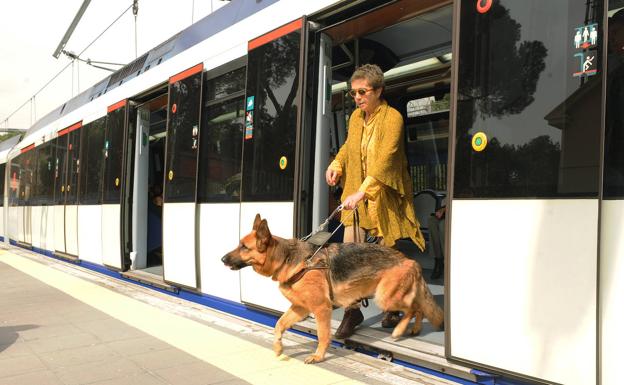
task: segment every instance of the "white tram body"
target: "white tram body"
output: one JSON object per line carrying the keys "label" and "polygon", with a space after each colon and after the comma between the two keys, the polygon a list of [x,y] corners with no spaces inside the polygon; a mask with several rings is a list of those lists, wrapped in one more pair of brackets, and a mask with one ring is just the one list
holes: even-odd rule
{"label": "white tram body", "polygon": [[[392,354],[395,359],[485,384],[494,375],[499,383],[618,384],[618,353],[622,344],[624,255],[624,184],[624,162],[614,149],[624,141],[616,110],[607,107],[619,98],[617,62],[609,56],[607,30],[617,9],[612,1],[530,0],[428,1],[234,0],[67,102],[36,122],[21,140],[0,145],[0,160],[5,177],[0,235],[9,243],[179,293],[189,293],[243,314],[277,315],[289,306],[273,282],[245,269],[236,272],[226,269],[219,259],[249,231],[256,212],[268,220],[272,233],[285,238],[300,237],[317,228],[337,203],[324,182],[324,169],[345,139],[348,116],[355,107],[346,95],[348,76],[359,63],[376,62],[386,71],[386,100],[403,114],[410,171],[413,179],[417,214],[423,228],[444,197],[448,208],[445,243],[445,277],[432,283],[432,289],[445,305],[446,332],[425,329],[422,336],[392,342],[380,327],[363,328],[352,338],[355,345]],[[428,271],[433,259],[431,248],[420,254],[404,244]],[[379,321],[374,307],[367,315],[369,327]],[[297,328],[314,333],[313,323],[304,321]],[[335,327],[342,313],[335,311]],[[163,205],[156,204],[162,190]]]}

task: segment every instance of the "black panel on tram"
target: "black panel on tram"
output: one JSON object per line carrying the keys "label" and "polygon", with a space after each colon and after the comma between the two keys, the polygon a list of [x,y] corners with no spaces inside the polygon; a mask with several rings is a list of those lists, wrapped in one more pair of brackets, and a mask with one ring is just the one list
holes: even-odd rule
{"label": "black panel on tram", "polygon": [[248,58],[245,131],[243,145],[243,179],[241,195],[243,201],[293,201],[297,114],[299,109],[298,102],[298,92],[301,31],[297,30],[249,51]]}
{"label": "black panel on tram", "polygon": [[124,129],[126,110],[125,106],[108,113],[104,144],[104,173],[103,196],[102,203],[121,203],[121,187],[122,169],[123,151]]}
{"label": "black panel on tram", "polygon": [[165,202],[195,202],[196,194],[197,160],[199,145],[200,104],[202,87],[202,71],[186,78],[170,84],[168,111],[169,120],[167,130],[165,177],[165,191],[164,198]]}
{"label": "black panel on tram", "polygon": [[102,161],[104,158],[104,145],[105,135],[106,117],[102,117],[86,125],[81,129],[82,135],[81,163],[80,176],[80,185],[79,198],[80,204],[97,204],[101,203],[102,172]]}
{"label": "black panel on tram", "polygon": [[622,48],[624,44],[624,7],[624,2],[611,0],[609,4],[609,13],[613,13],[608,21],[608,33],[607,62],[608,71],[607,78],[606,117],[604,155],[604,184],[603,197],[609,199],[624,199],[624,141],[624,96],[624,52]]}
{"label": "black panel on tram", "polygon": [[241,165],[242,142],[245,108],[244,94],[245,90],[245,67],[241,67],[214,78],[205,80],[204,106],[202,110],[202,117],[200,145],[202,150],[200,154],[198,180],[198,202],[205,203],[234,202],[240,201]]}
{"label": "black panel on tram", "polygon": [[583,2],[564,0],[522,2],[507,0],[499,0],[488,9],[475,10],[474,3],[462,2],[459,39],[458,76],[454,193],[455,198],[512,198],[596,197],[598,193],[600,152],[602,75],[602,2]]}

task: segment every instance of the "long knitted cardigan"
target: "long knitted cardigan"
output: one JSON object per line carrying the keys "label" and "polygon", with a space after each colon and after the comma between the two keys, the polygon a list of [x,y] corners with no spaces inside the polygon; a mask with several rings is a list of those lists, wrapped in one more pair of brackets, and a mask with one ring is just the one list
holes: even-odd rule
{"label": "long knitted cardigan", "polygon": [[[384,244],[391,248],[398,238],[410,238],[423,251],[426,243],[420,230],[420,226],[414,212],[412,182],[408,172],[403,135],[403,120],[401,114],[396,110],[383,101],[371,140],[375,142],[376,151],[372,154],[368,154],[368,167],[367,174],[373,177],[383,184],[376,198],[376,205],[378,224],[384,237]],[[343,187],[342,201],[348,196],[358,191],[364,180],[361,158],[361,145],[364,122],[364,112],[358,108],[352,114],[349,120],[348,137],[335,158],[341,165],[343,172],[341,180]],[[375,227],[360,203],[358,210],[360,221],[360,227],[370,229]],[[353,225],[353,216],[350,211],[342,211],[342,221],[346,226]]]}

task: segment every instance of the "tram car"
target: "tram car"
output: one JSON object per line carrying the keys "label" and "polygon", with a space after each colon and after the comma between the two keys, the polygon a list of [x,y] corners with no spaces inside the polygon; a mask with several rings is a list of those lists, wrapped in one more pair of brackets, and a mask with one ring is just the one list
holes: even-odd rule
{"label": "tram car", "polygon": [[[447,205],[443,277],[430,280],[434,255],[429,244],[423,253],[406,240],[398,243],[404,252],[421,263],[432,293],[445,310],[445,331],[436,331],[426,323],[419,336],[393,340],[389,330],[380,327],[381,313],[373,304],[364,310],[366,320],[344,344],[374,352],[398,362],[481,383],[520,384],[619,384],[618,353],[624,341],[622,332],[624,291],[618,273],[624,270],[624,201],[623,114],[619,85],[624,77],[616,30],[623,1],[521,0],[308,0],[233,0],[42,117],[17,141],[3,143],[0,150],[3,174],[2,235],[5,241],[53,257],[209,303],[216,308],[244,316],[271,319],[289,306],[274,283],[245,270],[229,271],[219,260],[250,230],[256,213],[267,219],[274,234],[284,238],[303,237],[318,227],[337,206],[337,192],[326,185],[323,173],[347,136],[348,119],[355,107],[348,94],[350,73],[360,64],[375,63],[385,71],[384,99],[401,113],[417,217],[426,236],[430,215],[442,205]],[[314,335],[314,322],[304,320],[294,328]],[[332,328],[340,324],[342,309],[334,310]]]}

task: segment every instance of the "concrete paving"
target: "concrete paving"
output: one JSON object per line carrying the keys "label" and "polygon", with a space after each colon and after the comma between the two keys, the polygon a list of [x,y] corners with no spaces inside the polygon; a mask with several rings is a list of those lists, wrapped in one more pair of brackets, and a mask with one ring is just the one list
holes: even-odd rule
{"label": "concrete paving", "polygon": [[302,360],[315,348],[315,341],[290,333],[285,336],[285,356],[276,359],[271,351],[272,332],[270,328],[215,311],[208,308],[87,270],[77,266],[34,254],[20,249],[0,250],[0,385],[72,385],[95,384],[102,385],[185,384],[315,384],[452,384],[452,382],[343,349],[332,348],[326,362],[318,365],[303,365]]}

